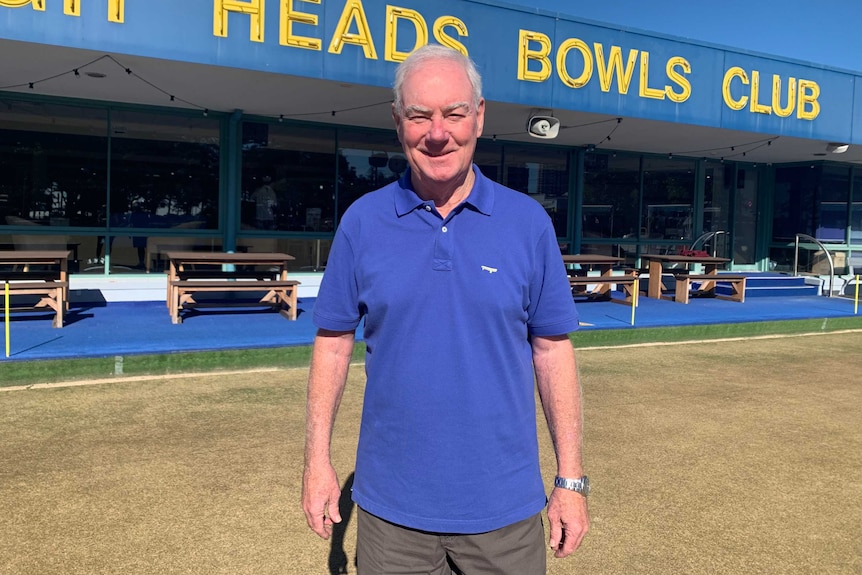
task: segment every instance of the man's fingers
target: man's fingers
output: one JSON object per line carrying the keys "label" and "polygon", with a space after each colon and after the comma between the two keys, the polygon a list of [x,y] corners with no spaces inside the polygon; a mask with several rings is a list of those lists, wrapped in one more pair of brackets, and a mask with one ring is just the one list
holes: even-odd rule
{"label": "man's fingers", "polygon": [[549,544],[549,548],[556,553],[559,548],[563,538],[563,532],[561,522],[552,520],[549,520],[550,527]]}
{"label": "man's fingers", "polygon": [[334,498],[336,499],[330,501],[328,508],[328,518],[330,518],[332,523],[340,523],[342,520],[338,503],[339,501],[338,497]]}
{"label": "man's fingers", "polygon": [[332,521],[321,513],[313,514],[306,514],[307,522],[310,528],[319,536],[324,539],[328,539],[331,535]]}
{"label": "man's fingers", "polygon": [[579,528],[569,528],[564,527],[561,529],[562,533],[562,539],[556,547],[552,547],[556,558],[564,558],[570,555],[576,551],[580,545],[585,534],[584,530]]}

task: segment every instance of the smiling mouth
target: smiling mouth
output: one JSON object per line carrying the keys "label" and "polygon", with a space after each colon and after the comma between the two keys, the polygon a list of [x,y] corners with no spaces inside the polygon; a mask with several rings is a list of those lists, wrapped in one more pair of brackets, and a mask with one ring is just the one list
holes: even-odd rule
{"label": "smiling mouth", "polygon": [[422,150],[423,154],[429,157],[435,158],[438,157],[442,157],[447,155],[453,152],[452,150],[445,150],[438,152],[434,152],[427,150]]}

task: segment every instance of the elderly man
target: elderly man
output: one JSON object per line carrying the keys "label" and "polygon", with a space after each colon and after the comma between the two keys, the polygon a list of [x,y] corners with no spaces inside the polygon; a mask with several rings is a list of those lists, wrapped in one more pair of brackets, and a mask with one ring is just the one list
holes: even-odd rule
{"label": "elderly man", "polygon": [[[330,459],[330,441],[359,321],[365,319],[367,381],[352,497],[358,508],[357,562],[360,574],[394,573],[537,574],[547,570],[541,510],[548,504],[549,544],[556,557],[566,557],[578,547],[589,526],[586,500],[588,481],[582,470],[580,389],[573,349],[567,335],[578,327],[577,315],[551,223],[543,208],[531,198],[490,181],[472,163],[477,140],[482,133],[485,109],[480,77],[469,57],[442,46],[426,46],[413,53],[396,71],[392,114],[410,168],[399,181],[359,198],[345,214],[338,229],[313,314],[317,328],[308,386],[307,429],[302,503],[310,528],[326,539],[339,516],[340,485]],[[555,487],[547,499],[540,471],[536,430],[536,384],[555,448],[557,467]]]}

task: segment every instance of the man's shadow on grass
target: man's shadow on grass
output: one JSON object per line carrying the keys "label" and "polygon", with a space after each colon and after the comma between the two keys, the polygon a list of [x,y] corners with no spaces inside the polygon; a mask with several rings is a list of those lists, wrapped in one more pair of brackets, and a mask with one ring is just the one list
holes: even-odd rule
{"label": "man's shadow on grass", "polygon": [[[333,525],[332,531],[330,552],[328,561],[329,567],[329,573],[332,575],[343,575],[348,573],[348,567],[349,561],[344,546],[344,541],[347,529],[354,510],[354,504],[352,501],[351,496],[354,479],[354,473],[350,473],[342,488],[339,500],[339,509],[342,520],[341,522]],[[354,556],[353,565],[356,566],[356,559]]]}

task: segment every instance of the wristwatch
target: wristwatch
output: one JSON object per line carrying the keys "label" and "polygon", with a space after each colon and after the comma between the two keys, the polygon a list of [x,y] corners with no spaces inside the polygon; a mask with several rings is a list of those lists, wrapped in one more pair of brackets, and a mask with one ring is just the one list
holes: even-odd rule
{"label": "wristwatch", "polygon": [[576,479],[567,478],[556,476],[554,480],[554,486],[557,487],[577,492],[586,497],[589,495],[590,487],[588,476],[585,475]]}

